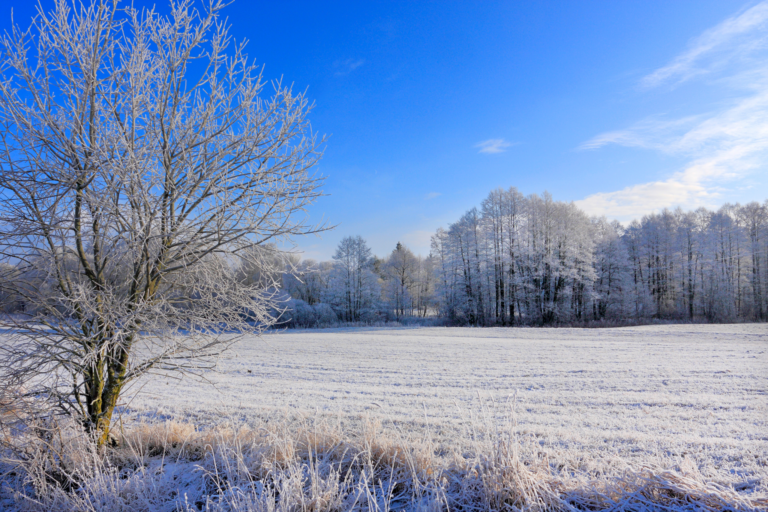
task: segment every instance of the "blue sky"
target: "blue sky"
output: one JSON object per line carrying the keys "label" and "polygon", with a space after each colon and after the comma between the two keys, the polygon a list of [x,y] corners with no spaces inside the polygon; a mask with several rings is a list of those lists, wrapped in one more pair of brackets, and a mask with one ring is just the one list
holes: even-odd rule
{"label": "blue sky", "polygon": [[[310,211],[311,218],[339,225],[331,233],[296,241],[307,257],[328,260],[342,236],[362,234],[377,255],[385,256],[400,240],[422,255],[429,252],[429,235],[480,202],[493,188],[516,186],[525,194],[549,191],[557,200],[574,201],[588,213],[626,221],[665,207],[691,208],[768,199],[768,2],[684,0],[517,2],[375,2],[263,2],[236,0],[227,10],[235,37],[249,39],[249,54],[264,65],[267,78],[280,77],[307,92],[316,105],[310,118],[317,133],[330,135],[318,172],[327,177],[324,196]],[[24,1],[2,2],[14,10],[16,21],[25,25],[33,10]],[[166,2],[157,2],[158,10],[166,11]]]}

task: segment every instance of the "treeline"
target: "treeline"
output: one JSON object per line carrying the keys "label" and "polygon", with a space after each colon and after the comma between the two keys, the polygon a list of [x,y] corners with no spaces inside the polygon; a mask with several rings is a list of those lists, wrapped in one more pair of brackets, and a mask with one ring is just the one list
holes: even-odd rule
{"label": "treeline", "polygon": [[[287,326],[312,327],[353,323],[370,324],[394,321],[486,326],[497,325],[574,325],[596,323],[618,324],[651,320],[730,322],[768,320],[768,204],[725,205],[716,211],[701,208],[694,211],[668,210],[646,216],[626,226],[601,218],[589,217],[572,203],[554,201],[549,194],[525,196],[514,188],[491,192],[478,208],[472,208],[457,221],[432,235],[430,255],[421,257],[399,242],[387,256],[377,258],[360,235],[342,239],[331,261],[302,260],[268,245],[253,247],[254,255],[237,265],[210,253],[200,267],[232,274],[232,279],[252,286],[285,305],[285,311],[267,311]],[[7,313],[37,314],[16,284],[22,282],[40,291],[55,285],[54,278],[43,260],[30,255],[27,267],[0,264],[0,309]],[[196,281],[192,275],[177,287],[190,289],[179,295],[177,307],[193,310],[202,299],[196,291]],[[255,320],[262,313],[243,310],[244,315]],[[123,272],[117,266],[113,278],[119,280]]]}
{"label": "treeline", "polygon": [[[416,256],[400,242],[386,258],[375,257],[360,236],[343,238],[331,262],[297,261],[283,279],[283,289],[293,297],[288,317],[293,325],[306,326],[335,321],[370,322],[417,317],[437,317],[456,325],[555,325],[610,321],[620,322],[659,319],[720,322],[765,320],[768,316],[768,204],[725,205],[715,212],[704,208],[686,212],[680,209],[648,215],[626,227],[615,221],[587,216],[572,203],[554,201],[549,194],[525,196],[515,188],[492,191],[479,207],[471,209],[446,229],[439,229],[432,238],[431,253],[426,257]],[[326,310],[325,320],[320,320],[319,308]]]}
{"label": "treeline", "polygon": [[435,260],[431,255],[425,258],[415,255],[410,249],[399,243],[387,258],[379,258],[373,255],[365,240],[358,235],[343,238],[336,250],[332,261],[318,263],[312,260],[294,261],[283,277],[283,288],[292,298],[284,318],[290,325],[300,327],[311,327],[319,325],[332,325],[340,321],[347,323],[372,323],[418,317],[423,318],[434,317],[439,313],[435,301]]}

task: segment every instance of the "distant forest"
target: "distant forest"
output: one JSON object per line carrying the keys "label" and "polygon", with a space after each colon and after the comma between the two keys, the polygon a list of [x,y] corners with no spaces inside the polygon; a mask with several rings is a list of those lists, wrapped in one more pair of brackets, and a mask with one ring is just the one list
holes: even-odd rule
{"label": "distant forest", "polygon": [[451,225],[433,234],[429,256],[419,257],[400,242],[384,259],[373,255],[361,235],[343,238],[330,261],[294,260],[282,278],[282,289],[291,296],[285,318],[288,325],[309,327],[347,322],[373,323],[383,321],[437,318],[452,325],[573,325],[595,323],[618,323],[656,319],[711,322],[764,321],[768,316],[768,203],[726,204],[716,211],[700,208],[694,211],[668,210],[646,216],[624,227],[619,222],[586,215],[572,203],[554,201],[549,194],[524,196],[515,188],[492,191],[479,207],[471,209]]}
{"label": "distant forest", "polygon": [[[259,253],[247,263],[232,262],[214,253],[206,256],[208,264],[278,301],[279,308],[270,312],[283,326],[304,327],[383,323],[494,326],[535,325],[621,325],[659,320],[709,322],[764,321],[768,318],[768,203],[726,204],[716,211],[700,208],[694,211],[668,210],[646,216],[627,225],[601,217],[590,217],[571,203],[555,201],[549,194],[525,196],[515,188],[492,191],[478,208],[473,208],[452,224],[433,234],[429,256],[417,255],[400,242],[384,258],[374,255],[362,236],[343,237],[330,261],[319,262],[285,253],[274,246],[262,245],[252,248]],[[0,263],[0,308],[6,313],[38,313],[14,287],[14,275],[43,291],[56,285],[43,257],[27,269]],[[194,308],[198,298],[193,283],[185,294],[179,287],[178,308]],[[257,311],[242,310],[246,318],[260,318]],[[116,280],[125,271],[114,270]]]}

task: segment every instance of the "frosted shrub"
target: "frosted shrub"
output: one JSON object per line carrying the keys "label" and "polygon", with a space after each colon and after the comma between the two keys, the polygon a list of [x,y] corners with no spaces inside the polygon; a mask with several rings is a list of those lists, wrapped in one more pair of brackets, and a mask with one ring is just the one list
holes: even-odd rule
{"label": "frosted shrub", "polygon": [[377,322],[381,322],[386,321],[386,314],[372,308],[366,308],[360,310],[359,317],[359,322],[366,324],[373,324]]}
{"label": "frosted shrub", "polygon": [[286,320],[291,327],[308,328],[314,327],[317,322],[316,314],[313,308],[304,301],[297,299],[291,299],[288,304],[287,308],[286,317],[289,316]]}
{"label": "frosted shrub", "polygon": [[318,326],[330,326],[335,324],[338,322],[338,318],[336,314],[333,310],[330,305],[323,303],[317,303],[312,306],[315,312]]}
{"label": "frosted shrub", "polygon": [[330,305],[323,303],[319,303],[310,305],[299,299],[291,299],[287,304],[286,310],[282,315],[281,319],[286,326],[294,328],[306,328],[327,327],[337,325],[339,321],[336,314]]}

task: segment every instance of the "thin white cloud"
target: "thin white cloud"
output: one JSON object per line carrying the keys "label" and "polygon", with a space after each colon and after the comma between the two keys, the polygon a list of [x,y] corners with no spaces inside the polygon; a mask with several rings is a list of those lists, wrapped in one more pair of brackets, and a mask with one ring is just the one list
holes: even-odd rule
{"label": "thin white cloud", "polygon": [[475,148],[479,148],[479,153],[490,154],[495,154],[504,152],[514,144],[502,139],[489,139],[479,143],[474,146]]}
{"label": "thin white cloud", "polygon": [[726,87],[723,99],[706,113],[674,119],[661,115],[651,116],[625,129],[602,133],[583,143],[579,149],[595,150],[610,144],[652,150],[686,159],[687,163],[669,177],[655,181],[635,184],[621,190],[594,194],[576,203],[590,214],[629,220],[666,207],[681,206],[687,208],[702,206],[716,206],[718,198],[732,191],[750,175],[768,175],[768,50],[768,1],[764,1],[708,30],[693,40],[689,48],[667,65],[644,78],[642,84],[649,88],[668,82],[678,83],[700,74],[706,74],[718,80],[706,82],[708,86]]}
{"label": "thin white cloud", "polygon": [[575,203],[589,215],[604,215],[624,221],[629,221],[651,212],[675,206],[682,206],[689,209],[701,206],[716,207],[718,199],[723,189],[719,184],[732,180],[760,168],[755,153],[749,153],[749,148],[735,147],[730,150],[722,152],[714,158],[695,161],[682,171],[665,180],[634,185],[615,192],[593,194]]}
{"label": "thin white cloud", "polygon": [[768,152],[768,71],[759,93],[735,101],[730,107],[707,116],[700,116],[671,121],[648,119],[626,130],[601,134],[581,146],[587,150],[612,144],[650,149],[690,158],[688,165],[668,179],[630,186],[618,191],[594,194],[576,203],[588,213],[627,220],[658,209],[678,205],[690,208],[705,205],[712,206],[715,200],[729,184],[756,171],[765,172],[765,163]]}
{"label": "thin white cloud", "polygon": [[[679,55],[669,64],[654,71],[642,79],[641,85],[647,88],[652,88],[671,81],[678,83],[685,81],[699,74],[705,73],[714,66],[710,63],[708,67],[698,63],[715,53],[721,53],[721,61],[737,57],[744,46],[751,47],[758,46],[768,38],[768,2],[763,1],[709,29],[691,41],[687,50]],[[757,32],[757,39],[753,36]]]}
{"label": "thin white cloud", "polygon": [[442,194],[438,192],[431,192],[425,195],[425,200],[430,200],[438,197]]}
{"label": "thin white cloud", "polygon": [[334,66],[337,70],[335,73],[336,76],[342,76],[347,75],[364,64],[366,63],[365,59],[347,59],[343,61],[335,61]]}
{"label": "thin white cloud", "polygon": [[632,147],[669,151],[668,145],[670,139],[675,137],[682,130],[689,129],[702,119],[702,116],[693,116],[672,120],[667,119],[662,116],[654,116],[639,122],[627,129],[603,133],[596,136],[580,145],[578,149],[583,150],[594,150],[610,144]]}

